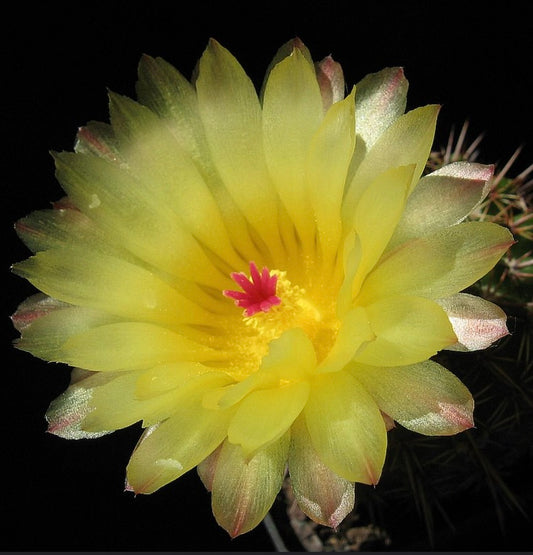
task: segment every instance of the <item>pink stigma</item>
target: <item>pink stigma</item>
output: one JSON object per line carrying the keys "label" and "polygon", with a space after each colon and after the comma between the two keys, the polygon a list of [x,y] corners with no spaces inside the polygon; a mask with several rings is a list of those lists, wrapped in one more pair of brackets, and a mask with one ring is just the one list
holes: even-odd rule
{"label": "pink stigma", "polygon": [[249,317],[261,311],[268,312],[272,306],[279,305],[282,300],[276,296],[277,275],[270,275],[270,271],[265,267],[259,272],[254,262],[250,262],[250,279],[243,273],[232,273],[230,277],[241,287],[242,291],[226,290],[222,291],[224,296],[234,299],[236,305],[244,309],[244,316]]}

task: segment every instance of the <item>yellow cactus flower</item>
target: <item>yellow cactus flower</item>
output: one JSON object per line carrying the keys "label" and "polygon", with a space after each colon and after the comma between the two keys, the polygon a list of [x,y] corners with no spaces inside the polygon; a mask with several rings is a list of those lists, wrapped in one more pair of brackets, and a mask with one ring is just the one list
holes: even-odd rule
{"label": "yellow cactus flower", "polygon": [[484,348],[507,333],[505,313],[487,301],[462,292],[491,269],[514,240],[508,231],[498,225],[465,220],[485,196],[493,167],[460,161],[424,175],[440,106],[429,105],[406,112],[407,82],[401,68],[388,68],[364,78],[346,95],[341,66],[330,57],[315,65],[307,48],[298,39],[285,44],[273,59],[259,94],[236,59],[216,41],[210,40],[191,83],[161,58],[141,58],[136,100],[110,94],[110,124],[92,122],[79,130],[74,151],[55,153],[57,177],[67,195],[50,210],[37,211],[17,223],[18,234],[35,254],[13,268],[42,292],[23,302],[13,319],[21,334],[18,347],[46,360],[73,365],[71,386],[49,406],[49,432],[65,438],[94,438],[140,421],[145,429],[127,467],[126,490],[150,494],[195,467],[212,495],[214,517],[233,537],[251,530],[266,516],[288,470],[298,505],[316,522],[336,527],[354,506],[354,483],[377,484],[383,469],[390,421],[422,434],[449,436],[473,426],[473,398],[460,380],[430,358],[442,349],[471,350]]}

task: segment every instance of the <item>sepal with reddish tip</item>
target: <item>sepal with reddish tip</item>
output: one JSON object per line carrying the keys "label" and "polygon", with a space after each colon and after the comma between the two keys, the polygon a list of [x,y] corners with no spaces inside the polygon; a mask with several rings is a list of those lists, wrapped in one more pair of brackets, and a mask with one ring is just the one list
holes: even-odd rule
{"label": "sepal with reddish tip", "polygon": [[325,112],[334,103],[343,99],[345,94],[345,84],[343,71],[341,65],[333,60],[332,56],[328,56],[315,65],[317,80],[319,85]]}
{"label": "sepal with reddish tip", "polygon": [[504,311],[496,305],[482,298],[463,293],[459,293],[437,301],[447,314],[458,340],[455,344],[449,346],[446,350],[465,351],[473,351],[486,349],[496,341],[509,334],[506,323],[507,317]]}
{"label": "sepal with reddish tip", "polygon": [[309,518],[320,524],[336,528],[353,508],[355,501],[355,484],[337,475],[322,462],[313,447],[303,418],[299,418],[291,430],[291,446],[289,454],[289,471],[294,494],[299,506]]}

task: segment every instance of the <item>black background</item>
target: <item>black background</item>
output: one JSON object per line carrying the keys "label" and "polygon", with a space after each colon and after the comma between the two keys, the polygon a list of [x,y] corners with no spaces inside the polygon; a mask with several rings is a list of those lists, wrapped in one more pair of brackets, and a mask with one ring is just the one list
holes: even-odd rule
{"label": "black background", "polygon": [[[233,542],[213,521],[209,498],[194,471],[151,496],[135,498],[123,491],[124,469],[140,430],[134,427],[94,441],[69,442],[47,434],[43,416],[50,401],[68,384],[68,368],[40,361],[10,347],[16,335],[7,317],[34,288],[9,272],[10,264],[29,255],[13,233],[13,222],[33,210],[46,207],[63,194],[55,180],[49,150],[71,150],[76,128],[90,120],[107,120],[107,88],[133,97],[137,63],[142,53],[163,57],[188,76],[211,36],[230,49],[259,86],[267,65],[281,43],[299,35],[317,60],[331,53],[343,66],[347,83],[352,85],[367,73],[392,65],[402,65],[410,82],[408,108],[433,102],[443,104],[436,141],[443,144],[451,127],[470,119],[470,138],[485,131],[481,161],[503,163],[520,144],[525,146],[515,166],[519,171],[533,162],[532,55],[532,10],[521,2],[508,2],[489,9],[488,3],[401,2],[393,3],[341,2],[275,3],[146,2],[142,4],[109,1],[79,4],[52,2],[32,7],[23,2],[5,9],[1,34],[2,153],[3,237],[8,249],[3,266],[5,281],[2,310],[6,352],[2,386],[2,464],[0,549],[29,551],[272,551],[272,546],[262,526]],[[470,541],[468,549],[490,550],[482,536],[478,545]],[[413,521],[412,537],[423,536],[423,525]],[[402,551],[407,544],[393,543],[392,550]],[[515,539],[509,548],[527,548]],[[516,533],[526,532],[528,525],[524,520]],[[463,550],[465,545],[451,542],[452,549]],[[496,548],[506,550],[505,542]]]}

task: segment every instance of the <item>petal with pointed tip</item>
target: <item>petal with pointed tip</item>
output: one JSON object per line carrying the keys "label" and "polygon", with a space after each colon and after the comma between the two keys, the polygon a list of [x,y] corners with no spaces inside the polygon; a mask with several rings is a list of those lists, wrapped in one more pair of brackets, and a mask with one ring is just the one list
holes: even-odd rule
{"label": "petal with pointed tip", "polygon": [[[73,245],[73,246],[48,250],[39,252],[32,257],[13,266],[14,272],[24,277],[46,294],[65,302],[99,310],[127,318],[140,319],[151,322],[176,324],[184,319],[191,323],[204,324],[212,320],[213,315],[182,295],[152,272],[143,267],[126,261],[118,257],[93,251],[90,245]],[[172,311],[167,310],[169,306],[174,307]]]}
{"label": "petal with pointed tip", "polygon": [[509,333],[506,324],[507,317],[504,311],[496,305],[482,298],[463,293],[459,293],[436,301],[446,312],[459,342],[447,348],[451,350],[472,351],[485,349],[496,341]]}
{"label": "petal with pointed tip", "polygon": [[91,328],[71,336],[58,350],[58,360],[71,365],[97,371],[125,371],[135,369],[147,369],[155,365],[186,360],[193,361],[203,361],[221,359],[222,352],[214,350],[173,331],[157,325],[140,322],[118,322]]}
{"label": "petal with pointed tip", "polygon": [[322,97],[324,111],[327,111],[331,105],[343,99],[345,95],[345,84],[342,66],[329,55],[315,65],[317,79]]}
{"label": "petal with pointed tip", "polygon": [[303,381],[284,385],[280,387],[255,391],[246,396],[239,405],[235,414],[230,423],[228,430],[228,441],[241,446],[245,456],[249,456],[260,448],[277,440],[287,431],[303,408],[308,398],[310,388],[308,382]]}
{"label": "petal with pointed tip", "polygon": [[356,84],[357,96],[356,104],[357,116],[357,133],[363,141],[367,151],[393,122],[404,113],[406,105],[406,99],[408,84],[402,68],[392,67],[368,75]]}
{"label": "petal with pointed tip", "polygon": [[174,411],[168,419],[147,429],[133,452],[127,467],[128,482],[136,493],[151,493],[177,478],[197,465],[218,447],[226,435],[228,422],[232,411],[212,410],[204,409],[201,405],[201,397],[207,389],[221,385],[228,379],[218,373],[197,378],[193,387],[186,387],[181,390],[181,395],[175,400]]}
{"label": "petal with pointed tip", "polygon": [[383,253],[400,219],[406,200],[415,167],[411,165],[390,169],[377,177],[364,192],[357,207],[355,217],[355,230],[360,241],[362,250],[360,263],[352,283],[352,295],[356,296],[364,279],[372,269]]}
{"label": "petal with pointed tip", "polygon": [[95,373],[88,373],[84,378],[73,383],[62,394],[52,401],[46,413],[46,419],[48,423],[48,432],[66,439],[83,439],[100,437],[112,432],[114,428],[89,431],[83,429],[83,422],[93,409],[90,404],[92,393],[95,387],[101,386],[114,380],[119,375]]}
{"label": "petal with pointed tip", "polygon": [[358,201],[366,188],[377,176],[390,168],[415,164],[415,169],[410,187],[410,191],[415,186],[426,165],[433,141],[437,117],[440,107],[436,105],[430,105],[423,107],[417,108],[403,115],[394,121],[379,137],[372,147],[366,154],[357,169],[354,176],[349,185],[343,204],[343,219],[347,225],[352,222]]}
{"label": "petal with pointed tip", "polygon": [[219,525],[223,527],[233,538],[249,531],[261,522],[272,505],[282,485],[286,465],[290,439],[288,433],[281,438],[255,453],[252,458],[245,457],[240,446],[232,444],[227,441],[223,444],[217,463],[212,486],[212,507],[214,515]]}
{"label": "petal with pointed tip", "polygon": [[493,166],[489,166],[467,162],[457,162],[443,167],[422,178],[419,182],[408,200],[402,217],[388,247],[390,249],[410,239],[434,232],[440,228],[457,224],[464,220],[485,197],[489,187],[489,181],[493,174]]}
{"label": "petal with pointed tip", "polygon": [[353,364],[352,374],[369,392],[382,411],[386,413],[401,425],[413,431],[426,435],[452,435],[473,427],[473,400],[469,391],[455,375],[431,360],[412,365],[392,368],[383,368]]}
{"label": "petal with pointed tip", "polygon": [[376,484],[379,479],[385,458],[387,439],[385,425],[379,409],[375,402],[363,387],[346,371],[339,372],[317,375],[313,381],[311,394],[304,411],[307,427],[312,440],[313,446],[321,460],[335,473],[349,481]]}
{"label": "petal with pointed tip", "polygon": [[269,180],[262,146],[261,109],[254,85],[235,58],[215,40],[211,39],[199,62],[199,73],[196,84],[199,112],[205,129],[206,137],[214,164],[232,198],[251,224],[269,241],[269,246],[274,249],[278,240],[276,199],[273,188]]}
{"label": "petal with pointed tip", "polygon": [[197,471],[199,476],[207,491],[212,491],[212,487],[219,456],[221,451],[222,444],[216,449],[207,457],[197,465]]}
{"label": "petal with pointed tip", "polygon": [[[61,350],[66,341],[72,336],[86,331],[94,327],[116,322],[117,318],[103,312],[81,307],[69,305],[52,300],[53,304],[44,301],[34,305],[34,309],[29,313],[25,310],[22,312],[18,311],[14,316],[14,321],[21,331],[21,337],[15,343],[17,348],[31,353],[35,356],[51,361],[58,361],[62,358]],[[22,328],[20,318],[23,318],[24,323]]]}
{"label": "petal with pointed tip", "polygon": [[355,500],[355,484],[337,475],[321,461],[311,442],[304,418],[299,418],[291,429],[291,445],[289,453],[289,470],[292,489],[299,506],[309,518],[320,524],[336,528],[353,508]]}
{"label": "petal with pointed tip", "polygon": [[371,303],[381,297],[402,294],[420,296],[435,299],[450,296],[466,288],[482,277],[495,265],[502,255],[514,242],[511,234],[507,229],[492,223],[482,222],[469,222],[442,229],[430,235],[410,241],[384,256],[382,260],[367,277],[361,289],[358,300],[363,305]]}
{"label": "petal with pointed tip", "polygon": [[294,222],[298,231],[306,243],[310,241],[314,230],[310,225],[308,215],[310,208],[304,180],[307,159],[313,135],[318,128],[323,117],[322,102],[318,85],[314,71],[299,50],[295,49],[291,55],[286,57],[272,69],[265,87],[262,116],[265,154],[268,169],[280,197],[289,215]]}
{"label": "petal with pointed tip", "polygon": [[322,122],[312,139],[306,165],[306,186],[315,216],[319,235],[318,239],[324,259],[328,262],[336,256],[342,231],[341,227],[340,212],[347,173],[355,144],[355,113],[354,96],[352,92],[347,98],[332,105],[326,113]]}
{"label": "petal with pointed tip", "polygon": [[406,364],[411,364],[425,360],[434,355],[440,350],[456,342],[457,339],[446,313],[436,302],[425,298],[408,296],[397,296],[384,298],[366,307],[366,311],[375,339],[364,346],[360,352],[356,353],[353,359],[358,362],[380,366],[400,366]]}

